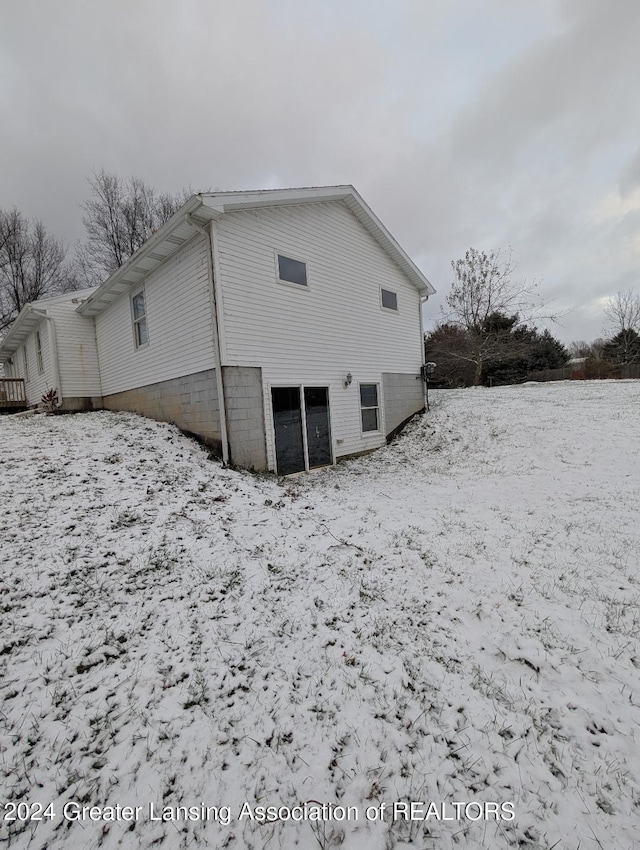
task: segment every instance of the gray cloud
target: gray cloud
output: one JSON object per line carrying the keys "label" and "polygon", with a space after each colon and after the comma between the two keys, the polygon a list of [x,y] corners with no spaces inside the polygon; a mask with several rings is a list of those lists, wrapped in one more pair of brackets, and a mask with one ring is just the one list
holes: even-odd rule
{"label": "gray cloud", "polygon": [[640,146],[623,168],[620,178],[620,192],[623,197],[627,196],[634,190],[640,187]]}
{"label": "gray cloud", "polygon": [[515,4],[510,0],[485,0],[474,5],[460,0],[386,0],[312,3],[289,0],[237,0],[233,2],[142,0],[90,4],[80,0],[4,0],[0,30],[0,95],[4,114],[0,126],[0,206],[18,205],[28,216],[41,216],[54,232],[72,242],[82,235],[80,209],[91,169],[104,167],[125,176],[137,174],[162,189],[238,188],[352,182],[441,291],[450,284],[449,261],[469,247],[514,246],[522,274],[540,279],[547,294],[575,310],[562,334],[567,338],[600,333],[587,307],[631,279],[638,228],[633,191],[640,183],[640,106],[635,95],[640,75],[640,8],[635,0],[542,0],[537,4]]}

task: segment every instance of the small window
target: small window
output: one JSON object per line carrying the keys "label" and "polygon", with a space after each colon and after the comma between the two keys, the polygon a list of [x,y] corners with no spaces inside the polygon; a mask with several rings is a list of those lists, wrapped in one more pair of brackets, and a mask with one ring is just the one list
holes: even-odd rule
{"label": "small window", "polygon": [[29,381],[29,368],[27,352],[27,348],[25,345],[23,348],[24,374],[25,381]]}
{"label": "small window", "polygon": [[36,353],[37,365],[39,374],[44,374],[44,368],[41,339],[40,332],[41,331],[37,330],[35,336]]}
{"label": "small window", "polygon": [[132,312],[133,318],[134,336],[136,348],[141,347],[149,342],[146,312],[146,307],[144,291],[140,291],[132,297]]}
{"label": "small window", "polygon": [[307,287],[307,280],[306,263],[278,254],[278,279],[282,281],[296,284]]}
{"label": "small window", "polygon": [[397,293],[381,288],[381,297],[382,307],[386,309],[396,311],[398,310],[397,301]]}
{"label": "small window", "polygon": [[376,384],[360,384],[360,391],[362,430],[364,432],[380,431],[379,415],[378,388]]}

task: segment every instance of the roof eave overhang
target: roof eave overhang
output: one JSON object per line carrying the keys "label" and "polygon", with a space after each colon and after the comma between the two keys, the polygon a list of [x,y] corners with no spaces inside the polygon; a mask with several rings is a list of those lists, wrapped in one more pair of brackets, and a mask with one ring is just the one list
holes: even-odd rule
{"label": "roof eave overhang", "polygon": [[435,293],[435,289],[365,202],[352,185],[340,185],[313,188],[274,190],[261,190],[253,192],[232,192],[218,194],[214,193],[201,195],[203,205],[220,215],[230,212],[270,206],[280,206],[307,203],[342,201],[376,241],[425,298]]}
{"label": "roof eave overhang", "polygon": [[10,359],[15,352],[21,347],[29,335],[40,323],[48,315],[45,309],[37,309],[28,303],[22,309],[6,335],[0,342],[0,360],[4,362]]}
{"label": "roof eave overhang", "polygon": [[199,232],[201,227],[221,214],[215,210],[204,205],[200,195],[194,195],[160,228],[144,243],[138,251],[98,287],[94,293],[77,307],[77,312],[89,316],[94,316],[100,313],[121,295],[140,283],[153,271],[179,250]]}
{"label": "roof eave overhang", "polygon": [[387,253],[402,272],[406,275],[423,297],[427,298],[435,293],[435,289],[430,282],[360,196],[353,188],[351,196],[345,199],[346,205],[365,228]]}
{"label": "roof eave overhang", "polygon": [[97,288],[95,292],[76,309],[79,313],[89,316],[96,316],[123,294],[144,281],[147,276],[197,234],[202,226],[230,212],[268,207],[335,201],[344,202],[347,207],[419,291],[422,297],[427,297],[436,291],[351,185],[312,188],[195,194],[125,263]]}

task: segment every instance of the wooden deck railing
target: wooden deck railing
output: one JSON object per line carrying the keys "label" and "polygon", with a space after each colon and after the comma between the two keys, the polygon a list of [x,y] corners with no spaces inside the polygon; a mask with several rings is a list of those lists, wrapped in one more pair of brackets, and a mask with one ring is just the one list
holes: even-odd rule
{"label": "wooden deck railing", "polygon": [[27,404],[24,379],[14,378],[0,378],[0,409],[13,408],[22,408],[27,406]]}

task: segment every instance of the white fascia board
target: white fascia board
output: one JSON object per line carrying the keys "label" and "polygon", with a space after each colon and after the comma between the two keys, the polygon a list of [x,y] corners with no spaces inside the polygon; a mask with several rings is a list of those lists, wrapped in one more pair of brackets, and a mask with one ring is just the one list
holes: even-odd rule
{"label": "white fascia board", "polygon": [[[188,224],[193,230],[193,236],[197,231],[191,219],[195,212],[204,216],[205,220],[214,217],[210,211],[204,208],[201,195],[194,195],[160,228],[118,269],[97,288],[94,293],[77,308],[77,312],[86,315],[97,315],[116,297],[122,294],[124,290],[136,284],[183,246],[189,240],[175,237],[175,232],[181,225]],[[144,270],[139,264],[146,260]]]}
{"label": "white fascia board", "polygon": [[94,287],[87,290],[74,291],[50,298],[42,299],[26,304],[22,309],[12,324],[9,330],[0,341],[0,359],[10,357],[23,343],[26,338],[39,323],[43,319],[49,315],[45,305],[52,303],[57,303],[63,301],[72,301],[77,297],[94,291]]}
{"label": "white fascia board", "polygon": [[366,203],[355,189],[352,189],[352,196],[347,201],[347,205],[351,211],[411,281],[422,294],[427,297],[435,293],[435,289],[430,282]]}
{"label": "white fascia board", "polygon": [[351,185],[341,185],[339,186],[309,187],[286,189],[272,189],[249,191],[210,193],[202,195],[203,202],[207,207],[220,213],[266,206],[273,206],[328,201],[343,200],[355,191]]}
{"label": "white fascia board", "polygon": [[26,337],[41,320],[47,316],[46,305],[69,301],[80,301],[87,298],[97,290],[94,286],[83,290],[75,290],[55,296],[39,299],[29,303],[24,306],[12,324],[9,330],[0,341],[0,357],[9,356],[18,349]]}
{"label": "white fascia board", "polygon": [[436,290],[370,208],[352,185],[338,185],[334,186],[236,192],[207,193],[201,196],[203,205],[219,216],[228,212],[265,207],[311,203],[316,202],[343,201],[353,214],[424,297],[434,294]]}
{"label": "white fascia board", "polygon": [[39,308],[41,304],[43,309],[48,305],[66,301],[78,301],[89,297],[95,291],[97,287],[94,286],[80,290],[73,290],[57,295],[36,300],[29,303],[34,307]]}
{"label": "white fascia board", "polygon": [[433,287],[351,185],[231,192],[205,193],[194,195],[127,261],[78,306],[77,311],[82,314],[97,315],[118,295],[125,289],[136,284],[185,244],[187,239],[176,237],[176,230],[185,223],[196,232],[201,231],[202,223],[218,219],[227,212],[273,206],[335,201],[343,201],[365,228],[420,292],[427,297],[436,291]]}
{"label": "white fascia board", "polygon": [[14,321],[9,331],[6,335],[0,342],[0,358],[9,358],[21,346],[29,335],[47,314],[46,310],[42,309],[35,309],[32,304],[28,304],[23,307],[18,316]]}

